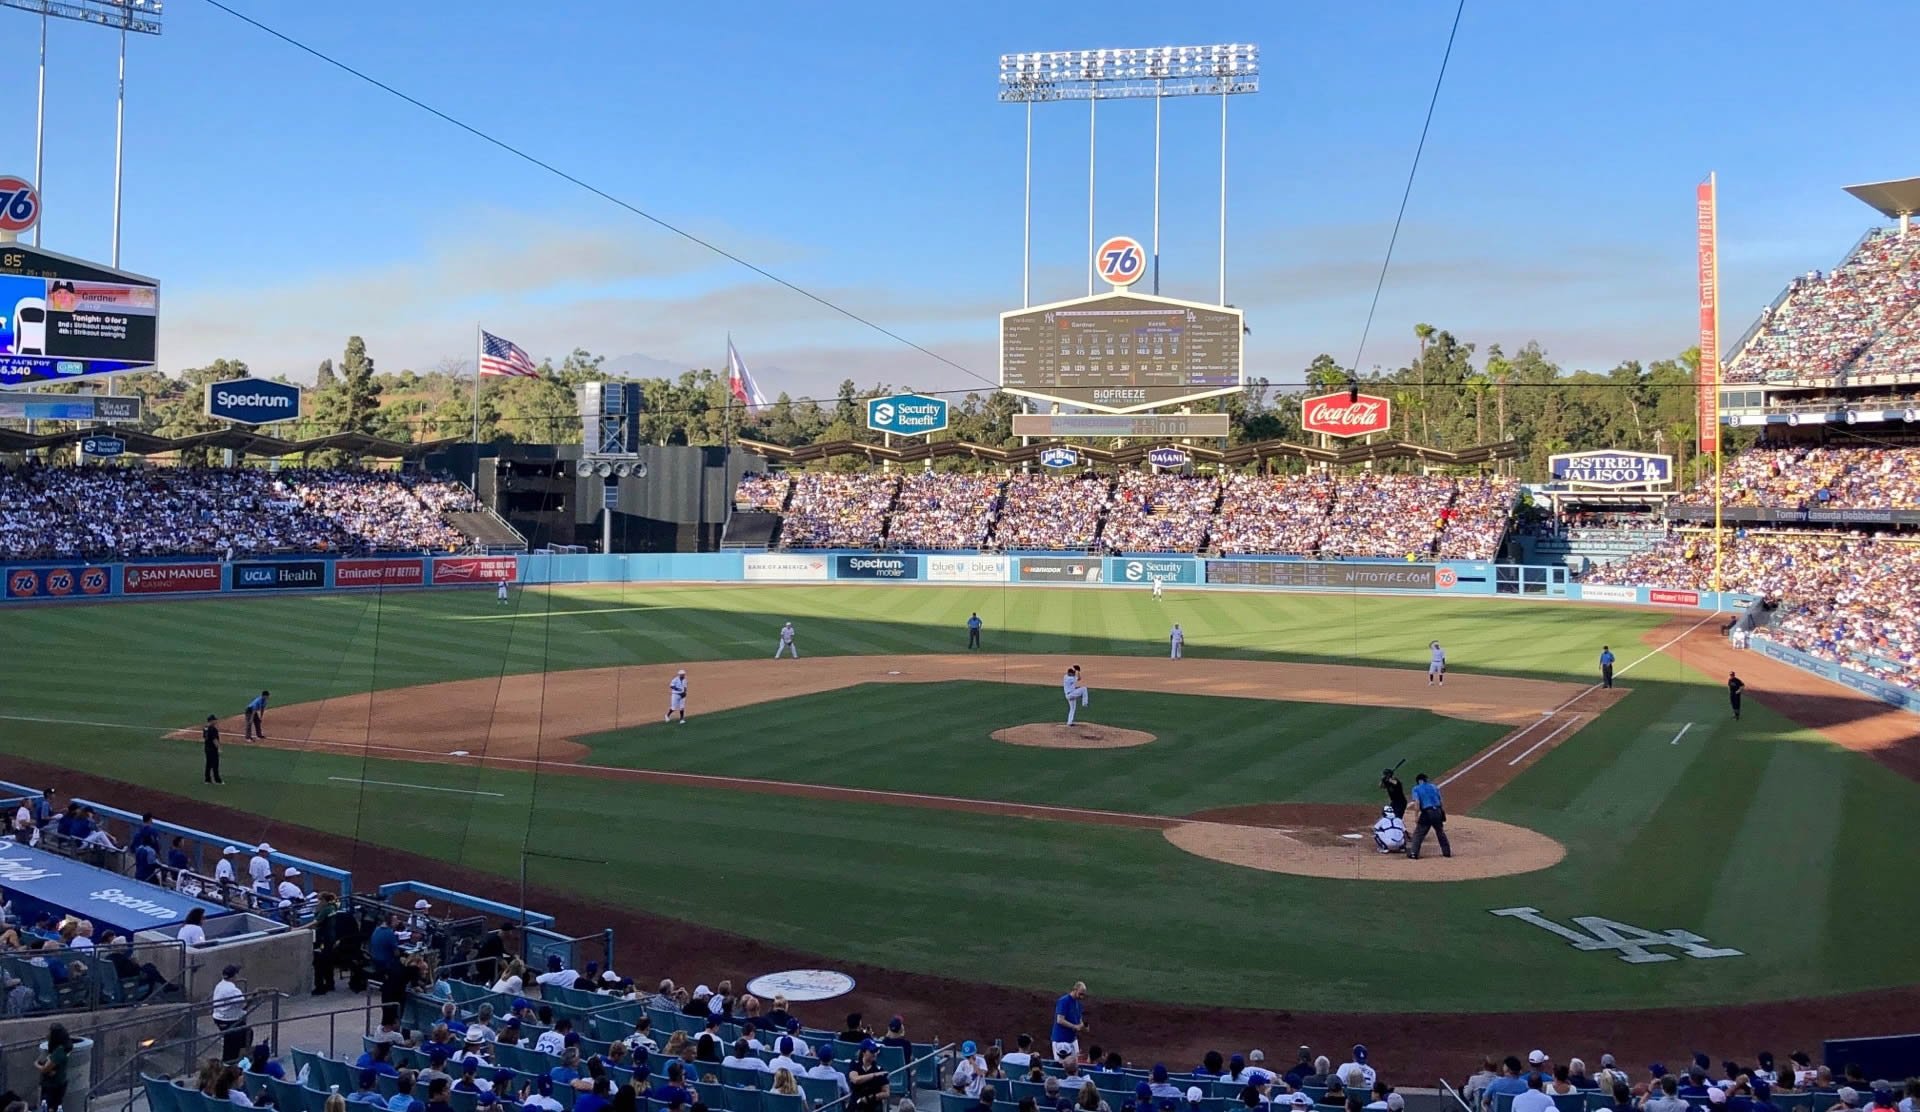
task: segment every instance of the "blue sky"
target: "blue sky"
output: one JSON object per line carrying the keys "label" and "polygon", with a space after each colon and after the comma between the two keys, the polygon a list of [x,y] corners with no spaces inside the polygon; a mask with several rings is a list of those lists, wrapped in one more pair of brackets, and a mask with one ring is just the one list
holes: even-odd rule
{"label": "blue sky", "polygon": [[[719,363],[729,331],[770,392],[816,393],[846,377],[933,389],[979,387],[994,377],[996,314],[1020,303],[1022,110],[995,102],[996,57],[1005,51],[1245,41],[1262,47],[1263,91],[1232,104],[1227,298],[1249,314],[1249,372],[1290,382],[1317,351],[1351,361],[1454,6],[1425,0],[1351,4],[787,4],[495,3],[231,0],[234,6],[946,355],[981,378],[935,363],[476,140],[195,0],[170,0],[165,36],[131,43],[123,266],[163,280],[161,361],[173,369],[227,356],[302,378],[358,331],[384,370],[470,360],[476,320],[544,357],[582,346],[646,371]],[[1792,273],[1831,265],[1878,216],[1839,191],[1842,184],[1919,174],[1920,125],[1908,111],[1909,69],[1873,45],[1908,25],[1903,3],[1624,3],[1586,5],[1470,0],[1365,364],[1406,360],[1416,320],[1510,350],[1534,338],[1568,366],[1667,356],[1692,342],[1692,185],[1710,169],[1721,173],[1725,323],[1736,334]],[[114,35],[59,21],[52,26],[45,246],[104,260],[110,240]],[[1217,260],[1217,100],[1167,102],[1162,241],[1163,293],[1212,298]],[[1087,109],[1079,104],[1044,106],[1035,115],[1035,302],[1084,292]],[[1099,111],[1098,233],[1149,236],[1152,107],[1137,101]],[[0,170],[31,173],[37,20],[0,9]]]}

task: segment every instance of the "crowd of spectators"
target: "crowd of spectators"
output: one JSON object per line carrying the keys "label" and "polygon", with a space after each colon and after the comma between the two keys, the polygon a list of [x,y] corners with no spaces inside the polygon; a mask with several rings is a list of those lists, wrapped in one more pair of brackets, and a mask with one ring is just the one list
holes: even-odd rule
{"label": "crowd of spectators", "polygon": [[821,472],[804,474],[795,486],[783,520],[780,543],[785,548],[872,548],[880,546],[887,516],[900,482],[896,475],[884,472],[862,473]]}
{"label": "crowd of spectators", "polygon": [[903,480],[887,534],[887,542],[891,547],[926,549],[975,549],[983,546],[998,503],[1002,478],[994,474],[922,471]]}
{"label": "crowd of spectators", "polygon": [[1013,475],[1006,485],[1002,508],[993,532],[995,546],[1004,550],[1089,550],[1093,546],[1100,523],[1100,515],[1108,499],[1110,480],[1105,476],[1090,475],[1069,477],[1040,474]]}
{"label": "crowd of spectators", "polygon": [[733,503],[735,510],[770,512],[778,512],[784,507],[793,480],[785,474],[776,475],[756,473],[749,473],[742,476],[735,489]]}
{"label": "crowd of spectators", "polygon": [[[1911,601],[1920,593],[1920,543],[1864,535],[1798,531],[1732,532],[1724,536],[1720,576],[1726,590],[1755,595],[1776,602],[1775,628],[1766,634],[1806,653],[1920,689],[1920,612]],[[1711,590],[1715,557],[1711,531],[1681,530],[1654,548],[1588,572],[1582,582]]]}
{"label": "crowd of spectators", "polygon": [[1909,312],[1872,342],[1856,361],[1850,372],[1853,376],[1898,374],[1909,374],[1920,372],[1920,306]]}
{"label": "crowd of spectators", "polygon": [[444,514],[477,509],[472,493],[459,484],[411,474],[338,470],[294,470],[116,467],[0,469],[0,556],[15,559],[100,559],[192,555],[248,555],[286,551],[457,551],[470,539],[446,521]]}
{"label": "crowd of spectators", "polygon": [[1882,331],[1901,321],[1920,301],[1920,235],[1901,236],[1896,229],[1880,228],[1869,233],[1848,258],[1829,274],[1814,272],[1793,280],[1783,301],[1763,315],[1758,332],[1724,367],[1725,382],[1787,381],[1830,377],[1848,368]]}
{"label": "crowd of spectators", "polygon": [[1212,536],[1212,547],[1226,555],[1276,553],[1310,555],[1318,552],[1326,531],[1328,513],[1333,494],[1333,479],[1323,471],[1301,476],[1231,475],[1224,478],[1222,498]]}
{"label": "crowd of spectators", "polygon": [[[1879,509],[1920,507],[1920,448],[1791,446],[1775,448],[1756,448],[1731,458],[1724,466],[1720,482],[1725,505],[1785,509]],[[1715,485],[1709,478],[1678,497],[1682,504],[1712,505]]]}
{"label": "crowd of spectators", "polygon": [[1220,480],[1212,476],[1195,477],[1125,470],[1119,474],[1100,539],[1101,547],[1110,552],[1196,552],[1202,547],[1214,522],[1215,507],[1220,495]]}

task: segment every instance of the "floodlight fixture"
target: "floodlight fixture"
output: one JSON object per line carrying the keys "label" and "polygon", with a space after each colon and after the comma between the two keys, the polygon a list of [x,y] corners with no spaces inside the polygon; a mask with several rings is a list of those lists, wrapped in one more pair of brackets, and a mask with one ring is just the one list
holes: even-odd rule
{"label": "floodlight fixture", "polygon": [[64,19],[128,32],[152,35],[162,34],[164,0],[0,0],[0,7],[12,8],[47,17]]}
{"label": "floodlight fixture", "polygon": [[1259,52],[1257,44],[1224,44],[1013,53],[1000,56],[1000,101],[1017,103],[1253,93],[1259,90]]}

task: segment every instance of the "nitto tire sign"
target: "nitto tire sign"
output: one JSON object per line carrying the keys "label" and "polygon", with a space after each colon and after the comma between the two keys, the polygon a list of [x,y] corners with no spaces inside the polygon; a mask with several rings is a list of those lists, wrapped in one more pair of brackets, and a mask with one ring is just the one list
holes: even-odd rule
{"label": "nitto tire sign", "polygon": [[232,565],[232,590],[249,590],[310,589],[324,587],[326,583],[326,564],[322,561],[236,563]]}
{"label": "nitto tire sign", "polygon": [[910,580],[919,578],[919,556],[862,555],[858,556],[843,555],[835,557],[835,577],[842,579],[901,579]]}

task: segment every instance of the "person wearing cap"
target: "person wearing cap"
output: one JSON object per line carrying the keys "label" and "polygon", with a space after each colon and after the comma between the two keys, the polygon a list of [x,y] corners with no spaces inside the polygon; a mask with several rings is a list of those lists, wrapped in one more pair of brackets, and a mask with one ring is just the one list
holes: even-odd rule
{"label": "person wearing cap", "polygon": [[220,861],[216,863],[213,879],[224,888],[237,884],[236,868],[234,861],[239,852],[237,847],[229,845],[223,849]]}
{"label": "person wearing cap", "polygon": [[213,1007],[213,1025],[227,1034],[221,1043],[220,1061],[230,1062],[246,1053],[250,1032],[246,1029],[247,1009],[247,993],[240,986],[240,966],[230,965],[220,971],[220,980],[207,1000]]}
{"label": "person wearing cap", "polygon": [[447,1079],[450,1083],[453,1079],[446,1067],[451,1056],[445,1047],[436,1045],[428,1053],[428,1065],[419,1070],[417,1076],[419,1080],[430,1082],[436,1079]]}
{"label": "person wearing cap", "polygon": [[421,1100],[416,1097],[416,1073],[410,1069],[401,1070],[396,1081],[396,1092],[387,1099],[386,1106],[390,1112],[424,1112],[425,1106]]}
{"label": "person wearing cap", "polygon": [[1372,827],[1373,838],[1378,852],[1384,854],[1402,852],[1405,847],[1407,832],[1402,819],[1391,803],[1383,807],[1381,816]]}
{"label": "person wearing cap", "polygon": [[[787,1069],[796,1077],[803,1075],[805,1068],[799,1062],[795,1054],[795,1040],[790,1036],[781,1036],[775,1043],[775,1055],[768,1062],[768,1072],[772,1073],[780,1069]],[[973,1044],[969,1042],[965,1046],[970,1048]],[[956,1065],[956,1075],[960,1066]]]}
{"label": "person wearing cap", "polygon": [[[562,1104],[552,1096],[553,1082],[544,1073],[535,1078],[527,1086],[521,1102],[523,1107],[541,1112],[562,1112],[563,1108]],[[644,1072],[636,1072],[635,1081],[644,1083],[645,1078]]]}
{"label": "person wearing cap", "polygon": [[349,1105],[358,1103],[384,1107],[385,1099],[378,1090],[378,1074],[372,1070],[361,1070],[357,1076],[357,1089],[345,1098]]}
{"label": "person wearing cap", "polygon": [[803,1076],[813,1079],[832,1082],[836,1085],[840,1100],[849,1097],[851,1093],[850,1086],[845,1075],[832,1065],[835,1051],[830,1043],[819,1047],[817,1054],[817,1063],[805,1071]]}
{"label": "person wearing cap", "polygon": [[[1349,1089],[1360,1090],[1370,1090],[1377,1079],[1376,1070],[1368,1064],[1369,1051],[1365,1044],[1354,1044],[1351,1060],[1340,1067],[1337,1074]],[[1357,1086],[1351,1076],[1352,1071],[1357,1069],[1361,1076],[1361,1081]]]}
{"label": "person wearing cap", "polygon": [[[905,1029],[905,1022],[903,1016],[895,1015],[889,1019],[886,1031],[878,1040],[881,1046],[900,1049],[909,1061],[912,1057],[912,1043]],[[1021,1035],[1018,1044],[1026,1053],[1026,1059],[1017,1065],[1009,1059],[1015,1058],[1011,1053],[1002,1056],[1002,1064],[1010,1069],[1017,1068],[1023,1072],[1031,1061],[1031,1036]]]}
{"label": "person wearing cap", "polygon": [[670,1105],[676,1102],[683,1106],[693,1103],[693,1095],[684,1085],[684,1070],[681,1062],[675,1061],[668,1064],[666,1074],[648,1093],[649,1099],[657,1103]]}
{"label": "person wearing cap", "polygon": [[370,1070],[385,1076],[397,1076],[397,1070],[391,1061],[392,1041],[373,1041],[356,1061],[355,1069]]}
{"label": "person wearing cap", "polygon": [[270,695],[270,691],[262,690],[259,695],[248,702],[245,707],[243,719],[244,723],[243,741],[266,740],[264,732],[264,715]]}
{"label": "person wearing cap", "polygon": [[251,885],[254,891],[264,893],[272,889],[272,868],[269,856],[274,850],[270,844],[263,841],[257,845],[254,856],[247,862]]}
{"label": "person wearing cap", "polygon": [[1185,1090],[1172,1083],[1167,1067],[1161,1063],[1156,1063],[1151,1069],[1148,1081],[1150,1094],[1156,1101],[1165,1100],[1185,1102]]}
{"label": "person wearing cap", "polygon": [[977,1044],[970,1039],[962,1043],[959,1056],[950,1075],[950,1090],[971,1097],[978,1097],[985,1083],[986,1063],[979,1054]]}
{"label": "person wearing cap", "polygon": [[220,764],[220,731],[217,724],[217,715],[208,714],[202,727],[203,751],[203,779],[207,785],[224,785]]}
{"label": "person wearing cap", "polygon": [[1091,1026],[1084,1020],[1084,1001],[1088,991],[1084,982],[1077,982],[1056,1001],[1051,1033],[1052,1050],[1055,1061],[1077,1060],[1080,1050],[1079,1039]]}
{"label": "person wearing cap", "polygon": [[884,1112],[886,1099],[890,1090],[888,1073],[878,1062],[879,1043],[870,1038],[862,1040],[847,1076],[854,1112]]}
{"label": "person wearing cap", "polygon": [[550,954],[547,959],[546,970],[535,978],[536,982],[543,986],[555,986],[565,989],[573,989],[581,974],[566,964],[560,954]]}
{"label": "person wearing cap", "polygon": [[283,879],[275,891],[279,899],[291,901],[297,906],[306,903],[307,894],[300,885],[297,878],[301,876],[301,870],[293,866],[288,866],[283,871]]}
{"label": "person wearing cap", "polygon": [[681,668],[669,682],[669,707],[663,720],[671,722],[677,712],[680,722],[683,726],[686,720],[685,709],[687,693],[687,672]]}
{"label": "person wearing cap", "polygon": [[[1266,1058],[1263,1050],[1256,1048],[1251,1050],[1245,1059],[1245,1072],[1248,1080],[1256,1084],[1272,1084],[1278,1076],[1265,1066]],[[1234,1055],[1231,1061],[1236,1062],[1241,1061],[1241,1055]]]}

